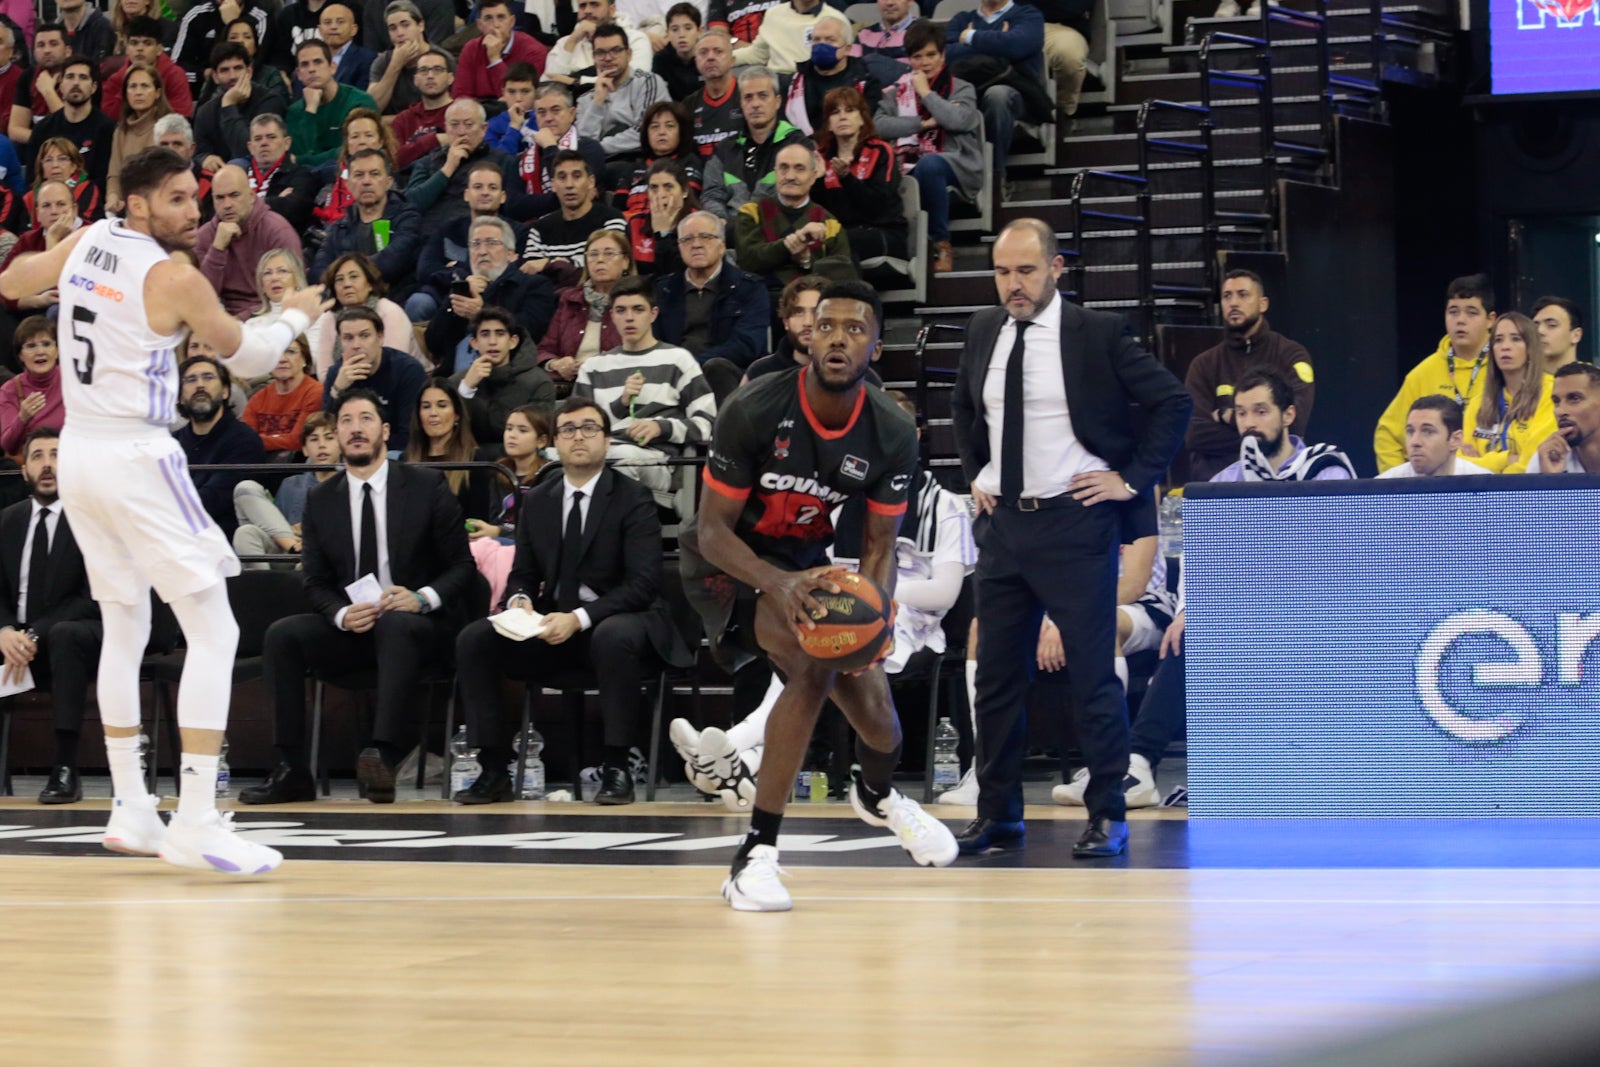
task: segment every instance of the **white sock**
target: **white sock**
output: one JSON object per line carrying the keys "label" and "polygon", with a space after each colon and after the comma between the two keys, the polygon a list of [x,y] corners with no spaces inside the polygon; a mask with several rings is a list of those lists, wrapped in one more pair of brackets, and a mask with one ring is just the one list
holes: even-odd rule
{"label": "white sock", "polygon": [[758,707],[742,720],[726,732],[736,751],[743,751],[763,746],[765,726],[769,716],[784,688],[783,682],[774,673],[767,691]]}
{"label": "white sock", "polygon": [[219,760],[218,755],[202,755],[184,752],[181,759],[180,792],[177,816],[192,824],[200,821],[215,808],[215,791]]}
{"label": "white sock", "polygon": [[1121,683],[1125,693],[1128,689],[1129,685],[1129,671],[1126,657],[1122,656],[1118,656],[1114,658],[1114,670],[1118,678]]}
{"label": "white sock", "polygon": [[147,791],[140,759],[138,736],[108,736],[105,740],[114,793],[116,798],[129,799],[145,795]]}

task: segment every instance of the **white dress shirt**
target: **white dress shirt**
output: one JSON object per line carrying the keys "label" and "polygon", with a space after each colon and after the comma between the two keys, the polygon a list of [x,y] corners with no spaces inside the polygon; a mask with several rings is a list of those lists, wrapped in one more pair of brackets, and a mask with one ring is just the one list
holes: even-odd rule
{"label": "white dress shirt", "polygon": [[[1061,323],[1064,301],[1057,292],[1025,332],[1023,381],[1025,421],[1023,497],[1030,498],[1054,497],[1066,492],[1071,479],[1079,473],[1111,470],[1106,462],[1086,449],[1076,436],[1066,398],[1061,351]],[[1006,371],[1016,336],[1016,320],[1008,315],[997,337],[981,392],[989,439],[989,460],[973,481],[974,487],[993,496],[999,497]]]}
{"label": "white dress shirt", "polygon": [[41,504],[37,499],[33,499],[31,516],[24,540],[19,577],[19,589],[17,609],[17,617],[25,623],[29,620],[27,609],[32,550],[38,522],[46,522],[47,542],[52,551],[61,512],[61,505],[59,501],[47,506]]}
{"label": "white dress shirt", "polygon": [[[391,574],[387,533],[387,488],[389,462],[386,458],[371,476],[364,480],[347,468],[347,477],[352,539],[358,563],[361,543],[363,487],[370,484],[376,527],[377,559],[377,579],[381,587],[386,590],[394,584]],[[441,600],[432,587],[424,587],[415,591],[424,598],[424,611],[434,611],[440,607]],[[337,612],[334,622],[339,629],[345,629],[344,620],[348,607]]]}

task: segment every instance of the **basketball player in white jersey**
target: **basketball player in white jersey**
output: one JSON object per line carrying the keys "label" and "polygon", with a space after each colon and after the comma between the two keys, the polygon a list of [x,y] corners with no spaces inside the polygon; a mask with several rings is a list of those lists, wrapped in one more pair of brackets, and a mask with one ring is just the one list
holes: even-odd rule
{"label": "basketball player in white jersey", "polygon": [[[66,421],[61,435],[59,481],[105,627],[97,687],[116,799],[102,843],[115,852],[158,856],[178,866],[240,874],[266,874],[282,861],[279,852],[239,837],[214,805],[217,764],[227,719],[238,633],[223,579],[240,571],[238,560],[196,495],[181,448],[168,431],[179,389],[177,345],[186,325],[241,378],[266,374],[325,304],[320,290],[304,289],[286,296],[282,316],[270,325],[242,324],[226,312],[200,271],[169,254],[194,247],[199,217],[197,185],[186,161],[168,149],[151,148],[128,159],[122,172],[126,219],[101,221],[67,236],[47,251],[17,258],[0,276],[0,291],[15,298],[57,287]],[[184,633],[188,649],[177,703],[182,746],[179,808],[167,825],[144,787],[139,754],[139,664],[149,638],[151,587],[170,605]]]}

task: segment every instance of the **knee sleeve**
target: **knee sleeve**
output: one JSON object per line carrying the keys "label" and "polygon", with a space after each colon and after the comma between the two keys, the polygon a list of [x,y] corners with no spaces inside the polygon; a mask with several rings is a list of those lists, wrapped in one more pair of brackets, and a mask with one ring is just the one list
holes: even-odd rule
{"label": "knee sleeve", "polygon": [[121,728],[135,728],[140,725],[139,668],[149,637],[151,621],[151,604],[147,593],[132,604],[101,602],[104,635],[97,673],[97,698],[104,725]]}
{"label": "knee sleeve", "polygon": [[234,661],[238,642],[238,628],[229,604],[225,584],[219,582],[204,590],[172,601],[170,605],[185,636],[187,651],[178,696],[178,719],[180,727],[189,729],[224,730],[227,724]]}

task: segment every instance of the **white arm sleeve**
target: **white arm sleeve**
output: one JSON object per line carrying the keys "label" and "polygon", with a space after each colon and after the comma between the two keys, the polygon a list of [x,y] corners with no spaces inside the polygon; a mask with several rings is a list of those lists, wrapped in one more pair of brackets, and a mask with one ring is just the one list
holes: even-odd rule
{"label": "white arm sleeve", "polygon": [[253,378],[270,373],[294,339],[309,327],[311,321],[304,313],[287,308],[271,323],[249,321],[242,324],[242,338],[238,349],[230,356],[224,357],[224,361],[231,373],[238,377]]}
{"label": "white arm sleeve", "polygon": [[932,613],[942,613],[951,609],[958,598],[967,570],[960,562],[946,561],[934,564],[931,577],[924,579],[901,579],[896,583],[895,600],[903,605]]}

